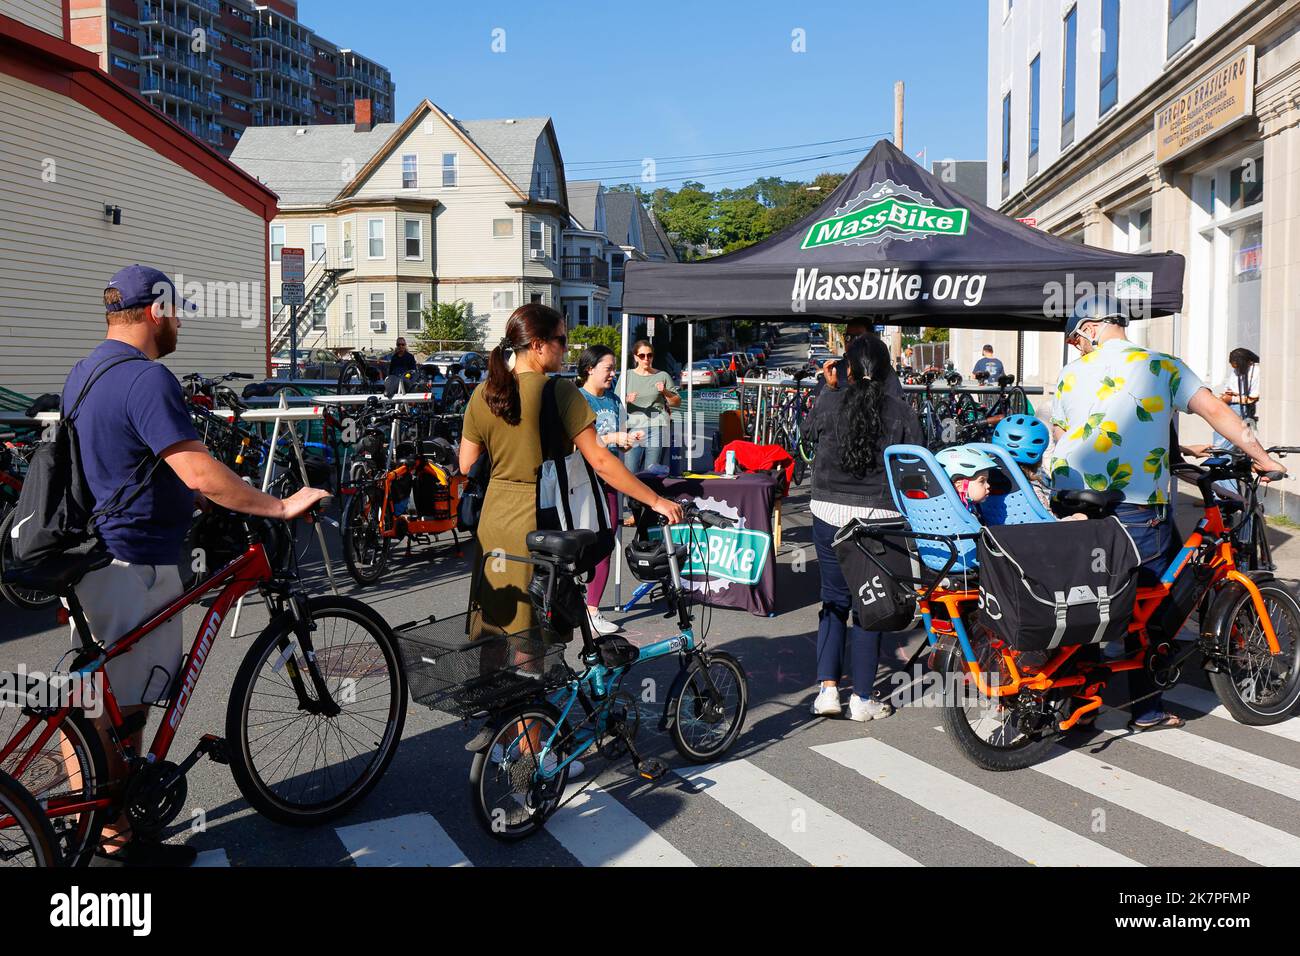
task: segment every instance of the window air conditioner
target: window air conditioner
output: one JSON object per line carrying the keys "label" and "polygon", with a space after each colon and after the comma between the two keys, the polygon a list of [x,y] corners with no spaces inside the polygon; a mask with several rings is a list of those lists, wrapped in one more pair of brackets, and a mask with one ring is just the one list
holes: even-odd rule
{"label": "window air conditioner", "polygon": [[369,325],[371,332],[382,332],[386,331],[386,321],[382,319],[371,319]]}
{"label": "window air conditioner", "polygon": [[541,249],[533,249],[529,251],[531,260],[544,260],[546,256],[545,250]]}

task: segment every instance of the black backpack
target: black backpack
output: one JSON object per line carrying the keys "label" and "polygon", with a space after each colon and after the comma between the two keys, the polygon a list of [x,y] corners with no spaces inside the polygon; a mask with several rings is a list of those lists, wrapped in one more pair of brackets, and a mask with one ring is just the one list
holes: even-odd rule
{"label": "black backpack", "polygon": [[[145,458],[126,482],[100,508],[86,481],[82,465],[75,425],[75,414],[95,383],[110,369],[126,362],[148,360],[135,355],[106,361],[93,371],[72,407],[54,427],[52,437],[38,446],[29,464],[10,530],[12,552],[16,561],[22,564],[33,564],[76,549],[92,539],[97,522],[128,506],[143,492],[160,460]],[[135,488],[127,494],[143,467],[152,463],[152,467]]]}

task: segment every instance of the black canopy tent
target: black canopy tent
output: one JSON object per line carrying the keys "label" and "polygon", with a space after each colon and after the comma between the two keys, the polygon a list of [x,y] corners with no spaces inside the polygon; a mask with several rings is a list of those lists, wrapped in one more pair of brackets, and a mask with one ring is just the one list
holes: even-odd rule
{"label": "black canopy tent", "polygon": [[[698,320],[727,317],[777,318],[786,323],[838,322],[857,315],[895,324],[996,329],[1059,331],[1080,296],[1105,289],[1130,303],[1134,316],[1148,317],[1173,314],[1181,309],[1184,260],[1179,254],[1128,254],[1082,245],[1030,227],[953,191],[889,142],[881,140],[812,214],[752,247],[704,261],[681,263],[628,261],[623,294],[622,368],[627,367],[629,313]],[[693,390],[688,387],[687,441],[693,440]],[[688,336],[688,369],[693,363],[693,336]]]}

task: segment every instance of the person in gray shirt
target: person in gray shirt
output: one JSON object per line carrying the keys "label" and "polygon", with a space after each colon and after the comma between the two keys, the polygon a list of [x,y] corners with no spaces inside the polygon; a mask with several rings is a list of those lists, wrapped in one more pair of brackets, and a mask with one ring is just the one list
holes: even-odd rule
{"label": "person in gray shirt", "polygon": [[644,431],[645,439],[627,450],[625,460],[626,467],[634,473],[660,464],[670,439],[670,410],[682,404],[673,379],[667,372],[654,368],[654,349],[647,340],[641,339],[634,343],[632,351],[635,363],[628,375],[626,387],[627,431]]}

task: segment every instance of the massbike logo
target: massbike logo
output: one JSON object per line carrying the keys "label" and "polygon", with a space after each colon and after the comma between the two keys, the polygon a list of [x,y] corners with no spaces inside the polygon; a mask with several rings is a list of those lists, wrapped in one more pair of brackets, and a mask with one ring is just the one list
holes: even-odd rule
{"label": "massbike logo", "polygon": [[762,576],[770,544],[770,535],[760,531],[736,528],[709,528],[706,535],[685,526],[672,526],[671,535],[675,544],[689,544],[688,559],[681,572],[684,577],[708,577],[715,581],[727,581],[750,586],[758,584]]}
{"label": "massbike logo", "polygon": [[929,235],[964,235],[968,229],[969,211],[964,208],[945,208],[937,206],[934,201],[908,186],[887,180],[882,183],[876,183],[836,210],[836,215],[813,223],[801,245],[802,249],[813,249],[835,244],[866,245],[893,239],[905,241]]}

